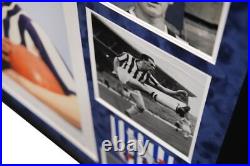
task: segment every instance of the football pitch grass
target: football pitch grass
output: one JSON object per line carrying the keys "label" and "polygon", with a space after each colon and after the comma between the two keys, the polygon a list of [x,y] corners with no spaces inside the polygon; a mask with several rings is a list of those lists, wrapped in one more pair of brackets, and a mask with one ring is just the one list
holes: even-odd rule
{"label": "football pitch grass", "polygon": [[[174,111],[169,108],[165,107],[165,108],[157,103],[153,103],[149,98],[144,95],[143,94],[146,107],[149,111],[145,111],[132,117],[131,118],[141,126],[142,126],[149,131],[158,137],[162,140],[170,145],[182,153],[186,155],[188,155],[192,140],[192,138],[185,138],[181,132],[177,132],[173,126],[173,125],[176,121],[178,118]],[[131,102],[127,100],[123,97],[108,88],[102,84],[98,84],[99,89],[100,97],[101,98],[110,105],[114,107],[117,111],[124,113],[127,108],[131,107]],[[163,120],[158,118],[161,117],[164,116]],[[168,119],[169,120],[164,120],[164,119]],[[163,108],[158,108],[161,107]]]}

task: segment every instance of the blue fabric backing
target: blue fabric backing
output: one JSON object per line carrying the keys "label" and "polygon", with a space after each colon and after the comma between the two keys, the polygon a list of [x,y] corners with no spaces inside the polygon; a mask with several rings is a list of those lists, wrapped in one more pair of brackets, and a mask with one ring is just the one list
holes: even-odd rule
{"label": "blue fabric backing", "polygon": [[[87,7],[127,30],[185,62],[212,76],[212,79],[199,131],[194,153],[192,160],[192,163],[215,163],[232,115],[243,82],[247,72],[248,64],[248,40],[247,36],[248,28],[247,20],[248,16],[247,9],[247,4],[242,4],[232,3],[225,28],[217,60],[216,65],[207,62],[180,47],[153,33],[143,27],[119,14],[99,3],[78,3],[78,7],[82,44],[84,52],[84,57],[90,96],[95,129],[97,140],[97,147],[101,145],[102,140],[110,137],[110,130],[109,115],[114,114],[95,100],[91,72],[90,55],[89,53],[86,20],[86,11],[85,7]],[[177,157],[175,157],[176,163],[186,163]]]}

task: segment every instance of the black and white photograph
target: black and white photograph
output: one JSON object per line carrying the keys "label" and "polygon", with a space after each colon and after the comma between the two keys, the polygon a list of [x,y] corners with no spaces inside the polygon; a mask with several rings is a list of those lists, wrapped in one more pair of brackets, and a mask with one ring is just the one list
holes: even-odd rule
{"label": "black and white photograph", "polygon": [[125,120],[130,123],[168,149],[187,161],[191,162],[191,158],[194,148],[195,142],[211,79],[210,76],[189,65],[138,37],[100,15],[87,8],[87,18],[89,45],[93,81],[96,100]]}
{"label": "black and white photograph", "polygon": [[[196,2],[193,3],[189,2],[131,2],[113,2],[111,3],[104,3],[109,7],[138,23],[143,26],[153,31],[162,36],[171,36],[168,40],[176,41],[183,47],[208,61],[215,63],[225,24],[230,4],[231,3],[215,2],[208,2],[204,3]],[[204,55],[206,57],[201,57]]]}

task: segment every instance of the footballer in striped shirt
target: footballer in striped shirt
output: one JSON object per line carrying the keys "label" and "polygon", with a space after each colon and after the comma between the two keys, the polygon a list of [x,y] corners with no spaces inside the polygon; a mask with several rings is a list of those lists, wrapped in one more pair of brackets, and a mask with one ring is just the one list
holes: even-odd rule
{"label": "footballer in striped shirt", "polygon": [[[128,52],[123,52],[118,56],[114,58],[113,67],[113,74],[117,75],[122,85],[129,87],[129,90],[126,89],[127,93],[127,97],[131,98],[135,101],[135,105],[126,110],[126,115],[131,116],[140,113],[144,112],[145,106],[141,91],[143,91],[151,95],[151,96],[155,101],[160,103],[176,111],[177,114],[186,114],[190,111],[190,107],[187,105],[179,104],[181,103],[169,96],[170,95],[183,95],[188,96],[188,93],[184,90],[179,90],[175,91],[167,88],[160,84],[152,74],[156,67],[156,65],[153,58],[145,54],[141,54],[140,59],[136,58]],[[159,90],[156,89],[161,89],[161,93]]]}

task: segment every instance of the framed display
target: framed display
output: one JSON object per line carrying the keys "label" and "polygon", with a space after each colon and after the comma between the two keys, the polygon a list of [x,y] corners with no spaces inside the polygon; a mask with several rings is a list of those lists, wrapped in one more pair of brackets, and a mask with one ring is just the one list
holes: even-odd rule
{"label": "framed display", "polygon": [[72,54],[69,43],[71,38],[67,34],[67,23],[64,16],[64,12],[62,3],[43,3],[43,5],[36,3],[2,3],[2,23],[3,27],[2,36],[2,89],[9,103],[13,104],[20,108],[19,112],[24,111],[28,119],[38,117],[37,122],[44,127],[48,125],[47,132],[54,132],[49,134],[58,136],[58,132],[62,138],[60,140],[66,139],[65,145],[68,141],[83,153],[90,157],[94,161],[98,161],[95,138],[91,113],[91,109],[88,96],[81,95],[81,91],[88,91],[85,77],[81,77],[85,86],[78,92],[73,72],[74,68],[71,60]]}
{"label": "framed display", "polygon": [[216,163],[224,141],[240,92],[248,71],[248,8],[246,3],[212,2],[207,3],[193,2],[89,2],[39,3],[3,2],[2,7],[2,85],[3,101],[52,140],[80,162],[101,163],[156,164]]}
{"label": "framed display", "polygon": [[[81,41],[81,48],[77,48],[77,43],[72,43],[74,50],[82,51],[82,55],[74,57],[76,64],[84,63],[79,69],[77,75],[87,77],[91,107],[94,120],[94,125],[100,159],[104,163],[114,162],[121,163],[215,163],[220,150],[239,92],[247,71],[247,45],[229,43],[229,38],[239,41],[246,40],[244,34],[247,28],[244,22],[240,30],[232,22],[237,16],[244,20],[247,15],[244,10],[240,11],[242,6],[236,4],[230,8],[230,3],[204,4],[204,9],[213,8],[218,8],[218,13],[213,13],[217,21],[217,28],[213,33],[213,42],[209,44],[211,56],[196,48],[188,46],[186,41],[166,35],[152,27],[143,23],[117,7],[109,3],[84,3],[65,4],[66,11],[71,13],[71,27],[79,26],[80,31],[76,39]],[[122,151],[117,151],[117,147],[107,152],[103,146],[103,142],[109,140],[113,141],[111,145],[116,147],[114,137],[128,145],[129,140],[143,140],[145,144],[149,140],[148,149],[143,155],[139,155],[138,151],[132,152],[128,150]],[[201,4],[186,3],[184,8],[188,19],[195,19],[191,15],[198,15],[192,12]],[[185,20],[182,26],[189,26],[189,21]],[[235,30],[241,31],[237,36],[233,35]],[[196,25],[199,21],[193,24],[198,28],[202,25]],[[211,31],[202,30],[203,33],[210,33]],[[81,68],[85,68],[86,73],[81,72]],[[67,33],[75,35],[73,30]],[[213,56],[211,52],[216,52]]]}

